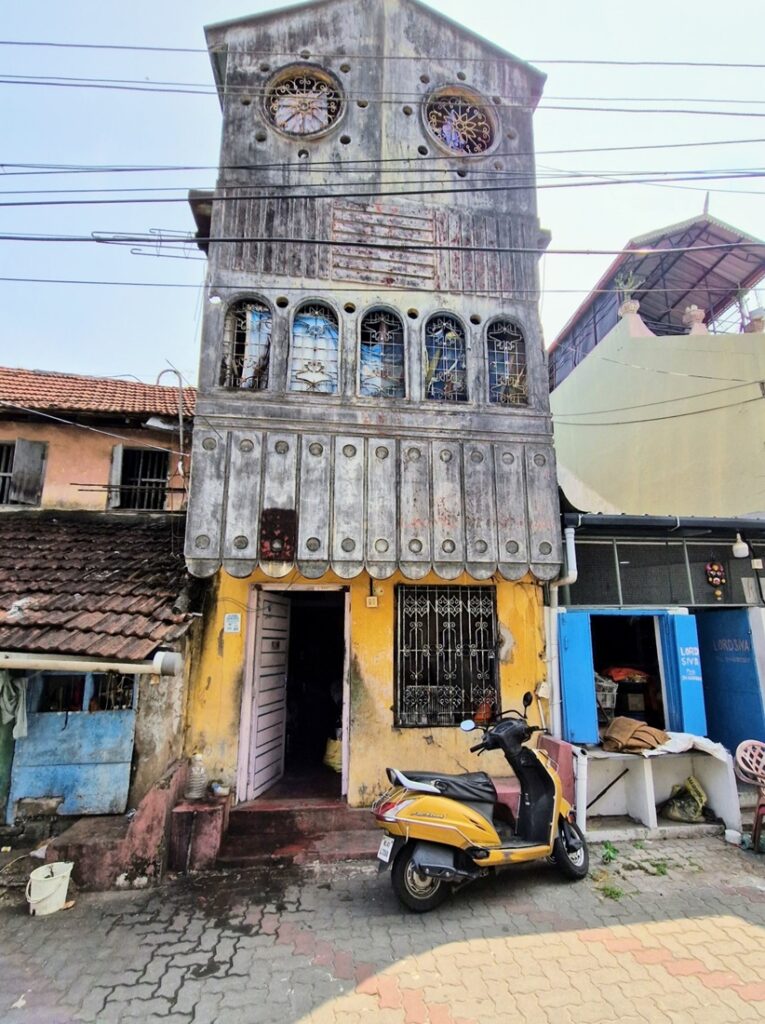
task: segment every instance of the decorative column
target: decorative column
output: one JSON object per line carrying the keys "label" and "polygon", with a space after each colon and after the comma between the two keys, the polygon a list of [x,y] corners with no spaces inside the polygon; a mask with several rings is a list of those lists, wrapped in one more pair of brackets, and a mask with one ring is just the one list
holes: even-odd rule
{"label": "decorative column", "polygon": [[682,320],[684,325],[690,328],[688,332],[691,335],[707,335],[709,332],[705,323],[704,324],[705,311],[694,304],[686,307]]}
{"label": "decorative column", "polygon": [[618,314],[627,326],[630,337],[654,337],[654,334],[647,327],[640,316],[638,312],[640,305],[639,301],[634,299],[628,298],[623,301],[619,307]]}

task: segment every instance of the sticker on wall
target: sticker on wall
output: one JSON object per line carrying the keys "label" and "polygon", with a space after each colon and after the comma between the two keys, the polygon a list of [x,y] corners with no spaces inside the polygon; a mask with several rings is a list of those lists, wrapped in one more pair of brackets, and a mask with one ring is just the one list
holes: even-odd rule
{"label": "sticker on wall", "polygon": [[224,633],[230,633],[237,634],[241,632],[241,613],[229,613],[224,615]]}

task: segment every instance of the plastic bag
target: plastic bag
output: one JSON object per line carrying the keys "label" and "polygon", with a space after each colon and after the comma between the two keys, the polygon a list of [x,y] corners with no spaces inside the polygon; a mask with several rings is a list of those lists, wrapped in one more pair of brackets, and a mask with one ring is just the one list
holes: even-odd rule
{"label": "plastic bag", "polygon": [[326,745],[323,761],[324,765],[339,773],[342,769],[342,754],[341,741],[338,739],[328,739]]}
{"label": "plastic bag", "polygon": [[688,823],[704,823],[707,819],[705,813],[707,798],[706,794],[696,779],[692,775],[681,785],[673,786],[670,797],[660,808],[661,815],[671,820]]}

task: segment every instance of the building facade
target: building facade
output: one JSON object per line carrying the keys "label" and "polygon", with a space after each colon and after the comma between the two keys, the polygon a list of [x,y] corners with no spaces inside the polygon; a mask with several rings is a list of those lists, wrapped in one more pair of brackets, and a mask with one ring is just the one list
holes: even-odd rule
{"label": "building facade", "polygon": [[536,217],[532,117],[544,79],[536,70],[413,0],[354,4],[346,0],[328,0],[211,27],[207,37],[223,113],[220,171],[215,192],[190,196],[209,267],[186,545],[189,571],[215,580],[216,597],[190,702],[189,747],[203,751],[211,771],[234,783],[239,800],[257,797],[283,775],[313,773],[330,738],[342,742],[342,789],[352,804],[367,804],[381,788],[385,764],[405,761],[448,771],[472,761],[456,725],[460,719],[512,704],[544,679],[543,584],[560,573],[561,552],[545,361],[537,308],[537,260],[548,240]]}

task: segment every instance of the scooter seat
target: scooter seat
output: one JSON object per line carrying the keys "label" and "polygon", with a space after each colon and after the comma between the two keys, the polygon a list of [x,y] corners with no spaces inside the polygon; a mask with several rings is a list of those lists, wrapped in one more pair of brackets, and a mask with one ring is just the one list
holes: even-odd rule
{"label": "scooter seat", "polygon": [[404,771],[405,776],[413,781],[431,783],[445,796],[461,801],[488,802],[494,804],[497,799],[497,793],[495,787],[488,774],[484,772],[473,772],[454,775],[450,774],[421,771]]}

